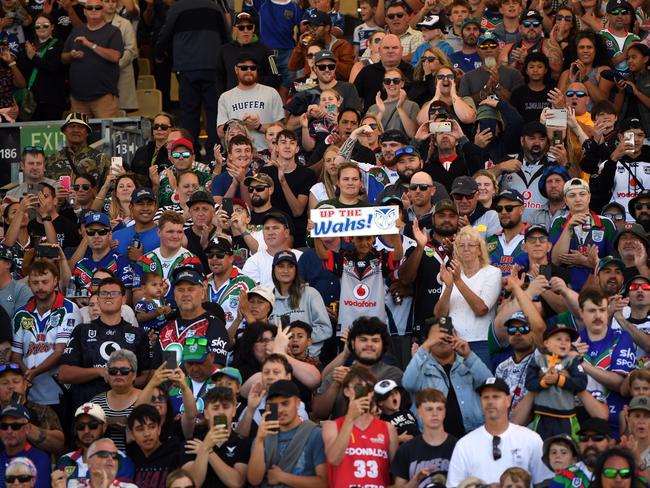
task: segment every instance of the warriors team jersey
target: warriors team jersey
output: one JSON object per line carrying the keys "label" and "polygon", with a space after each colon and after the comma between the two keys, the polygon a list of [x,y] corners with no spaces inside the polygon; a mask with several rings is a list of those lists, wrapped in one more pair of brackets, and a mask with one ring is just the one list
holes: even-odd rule
{"label": "warriors team jersey", "polygon": [[177,266],[186,259],[194,257],[192,253],[185,248],[181,247],[175,255],[167,259],[161,255],[160,248],[158,248],[145,254],[139,259],[135,263],[133,267],[134,274],[133,279],[133,287],[137,288],[143,285],[143,277],[146,272],[153,272],[163,277],[164,281],[169,285],[166,298],[170,297],[172,293],[172,273]]}
{"label": "warriors team jersey", "polygon": [[[255,286],[254,280],[244,275],[238,268],[234,267],[229,279],[227,280],[218,288],[215,284],[214,276],[208,280],[207,287],[208,301],[219,304],[224,312],[226,320],[226,329],[228,329],[236,317],[239,304],[239,296],[240,292],[246,293]],[[241,326],[245,325],[242,320]]]}
{"label": "warriors team jersey", "polygon": [[[385,421],[374,418],[370,425],[363,431],[354,424],[345,454],[339,465],[335,466],[328,463],[328,477],[330,485],[339,488],[359,487],[366,488],[387,488],[390,484],[390,439],[388,425]],[[335,420],[339,433],[346,417],[341,417]]]}
{"label": "warriors team jersey", "polygon": [[[535,211],[544,207],[548,200],[540,192],[538,183],[545,170],[551,163],[546,161],[544,157],[540,162],[532,163],[524,161],[519,171],[503,174],[499,181],[499,188],[504,190],[511,189],[519,191],[524,199],[524,210],[523,221],[531,221],[532,216]],[[521,156],[515,155],[508,155],[517,158],[521,158]]]}
{"label": "warriors team jersey", "polygon": [[[623,160],[614,163],[616,166],[612,188],[612,202],[620,203],[624,208],[628,208],[629,201],[636,196],[641,190],[650,188],[650,161],[635,161],[624,155]],[[634,222],[632,215],[628,213],[626,218],[630,222]]]}
{"label": "warriors team jersey", "polygon": [[[56,344],[66,345],[74,329],[80,321],[80,314],[76,304],[64,298],[61,293],[57,293],[52,308],[41,315],[36,308],[36,300],[33,296],[25,306],[17,311],[13,320],[13,331],[12,352],[21,355],[23,362],[27,368],[33,368],[44,362],[53,352]],[[58,368],[53,368],[34,377],[28,396],[29,400],[36,403],[48,405],[58,404],[61,391],[57,383],[53,379],[52,375],[58,372]]]}
{"label": "warriors team jersey", "polygon": [[487,248],[491,260],[491,264],[499,268],[502,272],[503,276],[509,275],[511,270],[512,265],[516,263],[516,259],[525,253],[522,249],[522,245],[524,241],[524,234],[527,226],[524,226],[521,233],[512,238],[511,242],[507,242],[502,231],[492,236],[488,237],[487,242]]}
{"label": "warriors team jersey", "polygon": [[[163,302],[159,299],[151,298],[144,298],[135,304],[134,309],[137,319],[139,314],[145,313],[146,314],[153,312],[159,307],[163,306]],[[147,331],[152,330],[159,332],[167,322],[165,315],[159,315],[148,321],[144,322],[138,319],[139,326]]]}
{"label": "warriors team jersey", "polygon": [[96,262],[92,258],[92,254],[83,258],[78,262],[73,271],[73,275],[79,285],[89,288],[91,283],[92,278],[96,270],[101,269],[106,269],[115,275],[117,279],[121,281],[127,289],[133,287],[133,271],[129,262],[126,258],[115,253],[110,252],[105,256]]}
{"label": "warriors team jersey", "polygon": [[356,251],[344,251],[338,252],[328,251],[328,257],[324,264],[325,268],[341,278],[341,289],[338,320],[337,335],[349,328],[355,319],[362,316],[370,316],[377,317],[385,323],[387,322],[384,297],[385,297],[384,280],[394,269],[393,252],[379,251],[372,250],[365,258],[358,258]]}

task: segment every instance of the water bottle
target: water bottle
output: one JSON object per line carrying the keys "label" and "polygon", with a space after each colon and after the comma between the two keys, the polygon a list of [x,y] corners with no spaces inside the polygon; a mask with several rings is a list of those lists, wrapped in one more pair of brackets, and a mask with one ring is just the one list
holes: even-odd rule
{"label": "water bottle", "polygon": [[76,281],[74,277],[71,277],[68,283],[66,291],[66,296],[76,296]]}

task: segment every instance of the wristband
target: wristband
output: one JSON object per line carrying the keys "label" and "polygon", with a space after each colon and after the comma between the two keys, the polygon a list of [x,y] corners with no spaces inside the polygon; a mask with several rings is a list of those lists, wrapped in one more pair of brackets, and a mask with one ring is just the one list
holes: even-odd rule
{"label": "wristband", "polygon": [[13,62],[7,64],[9,65],[7,66],[12,67],[16,65],[16,61],[12,61]]}
{"label": "wristband", "polygon": [[91,47],[92,50],[95,50],[97,46],[97,45],[95,42]]}

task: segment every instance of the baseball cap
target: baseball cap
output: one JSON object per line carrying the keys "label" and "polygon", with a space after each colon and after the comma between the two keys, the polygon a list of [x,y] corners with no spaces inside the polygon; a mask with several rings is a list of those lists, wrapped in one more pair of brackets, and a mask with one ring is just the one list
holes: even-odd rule
{"label": "baseball cap", "polygon": [[451,190],[450,194],[472,195],[478,191],[478,186],[474,179],[469,176],[457,176],[453,181]]}
{"label": "baseball cap", "polygon": [[458,212],[456,204],[452,201],[448,199],[444,199],[439,201],[435,204],[433,213],[434,215],[438,213],[439,212],[446,210],[451,210],[457,214],[458,214]]}
{"label": "baseball cap", "polygon": [[578,435],[583,435],[589,432],[596,434],[601,434],[612,438],[612,432],[608,420],[599,418],[590,417],[581,423],[581,427],[579,431],[578,430]]}
{"label": "baseball cap", "polygon": [[546,128],[541,122],[537,121],[530,121],[525,124],[522,129],[522,136],[531,136],[537,134],[541,134],[545,136],[547,135]]}
{"label": "baseball cap", "polygon": [[631,6],[627,1],[623,0],[610,0],[607,5],[606,10],[608,14],[615,10],[624,9],[631,13],[633,10]]}
{"label": "baseball cap", "polygon": [[0,365],[0,375],[1,375],[6,372],[14,372],[19,374],[23,377],[22,371],[20,367],[17,363],[9,362],[10,363],[5,363]]}
{"label": "baseball cap", "polygon": [[21,405],[11,404],[4,408],[0,414],[0,417],[10,417],[18,419],[24,419],[30,422],[30,415],[27,409]]}
{"label": "baseball cap", "polygon": [[274,185],[272,178],[268,174],[264,173],[257,173],[253,175],[247,176],[244,180],[244,185],[249,186],[254,183],[258,183],[269,187],[273,187]]}
{"label": "baseball cap", "polygon": [[297,260],[295,255],[292,251],[284,250],[276,253],[274,256],[272,264],[273,267],[282,262],[285,261],[289,262],[297,266]]}
{"label": "baseball cap", "polygon": [[257,60],[254,56],[251,50],[247,49],[239,53],[235,60],[235,64],[237,64],[245,62],[252,62],[257,65]]}
{"label": "baseball cap", "polygon": [[479,37],[477,43],[479,46],[485,43],[490,42],[494,43],[499,44],[499,39],[497,35],[493,32],[491,31],[486,31],[480,36]]}
{"label": "baseball cap", "polygon": [[526,238],[531,234],[534,232],[539,232],[545,234],[547,237],[549,234],[548,229],[544,226],[539,224],[535,224],[527,227],[525,231],[525,238]]}
{"label": "baseball cap", "polygon": [[596,268],[596,274],[600,273],[607,265],[613,264],[617,266],[620,270],[624,272],[626,267],[622,260],[609,255],[604,257],[600,259]]}
{"label": "baseball cap", "polygon": [[267,399],[270,399],[278,396],[287,398],[300,396],[299,391],[297,385],[293,381],[289,380],[278,380],[272,384],[268,390]]}
{"label": "baseball cap", "polygon": [[640,239],[643,243],[646,248],[648,248],[649,244],[646,231],[640,224],[634,223],[625,223],[621,229],[617,233],[613,241],[613,249],[617,250],[618,243],[621,236],[628,233],[632,234]]}
{"label": "baseball cap", "polygon": [[248,22],[255,25],[257,22],[257,16],[248,12],[239,12],[235,17],[234,21],[234,25],[237,25],[241,23]]}
{"label": "baseball cap", "polygon": [[183,362],[188,363],[199,363],[204,362],[209,353],[207,338],[201,337],[190,337],[185,340],[183,347]]}
{"label": "baseball cap", "polygon": [[523,205],[524,204],[524,200],[520,192],[514,189],[507,189],[500,192],[495,199],[495,203],[498,203],[501,199],[505,199],[510,201],[517,202]]}
{"label": "baseball cap", "polygon": [[380,143],[389,142],[397,142],[405,145],[409,145],[410,141],[408,137],[402,131],[395,129],[391,129],[385,131],[380,137]]}
{"label": "baseball cap", "polygon": [[170,151],[172,151],[178,147],[185,147],[189,149],[189,150],[193,152],[194,150],[193,145],[191,141],[185,138],[181,138],[174,140],[171,146]]}
{"label": "baseball cap", "polygon": [[394,163],[397,163],[402,157],[407,156],[415,156],[419,158],[421,157],[419,151],[415,147],[408,145],[395,151]]}
{"label": "baseball cap", "polygon": [[576,189],[583,189],[590,193],[590,189],[588,183],[583,180],[579,178],[572,178],[565,183],[563,190],[565,196],[569,191]]}
{"label": "baseball cap", "polygon": [[562,332],[568,333],[570,337],[572,342],[577,340],[579,337],[578,331],[574,328],[561,324],[555,324],[553,325],[547,325],[546,329],[543,334],[543,339],[545,340],[549,338],[555,334]]}
{"label": "baseball cap", "polygon": [[436,15],[426,15],[417,25],[417,27],[424,27],[432,29],[444,29],[445,26],[440,17]]}
{"label": "baseball cap", "polygon": [[222,237],[222,238],[215,237],[212,241],[209,242],[205,250],[206,253],[211,250],[219,251],[223,252],[227,254],[233,254],[232,245],[228,239]]}
{"label": "baseball cap", "polygon": [[506,382],[502,378],[496,377],[489,377],[480,385],[476,388],[476,392],[481,395],[483,390],[487,388],[493,388],[503,392],[510,395],[510,389]]}
{"label": "baseball cap", "polygon": [[521,322],[529,325],[529,321],[523,312],[519,311],[514,313],[504,322],[504,326],[508,326],[510,323],[515,322]]}
{"label": "baseball cap", "polygon": [[275,297],[271,288],[264,287],[260,285],[255,286],[255,287],[248,291],[247,295],[248,295],[249,299],[251,295],[257,295],[261,297],[267,301],[273,306],[275,302]]}
{"label": "baseball cap", "polygon": [[62,132],[69,124],[76,123],[85,126],[89,132],[92,130],[90,126],[88,121],[88,117],[85,113],[79,112],[71,112],[65,117],[64,124],[60,127]]}
{"label": "baseball cap", "polygon": [[263,226],[268,220],[273,219],[277,220],[278,221],[284,225],[285,227],[289,228],[289,224],[287,218],[283,213],[277,212],[268,212],[264,217],[262,222]]}
{"label": "baseball cap", "polygon": [[132,194],[131,203],[136,203],[142,200],[149,200],[156,201],[156,195],[151,189],[146,187],[142,187],[135,190]]}
{"label": "baseball cap", "polygon": [[549,452],[552,445],[561,442],[567,445],[572,451],[573,457],[580,458],[578,448],[574,440],[570,435],[562,433],[550,437],[545,440],[543,444],[543,453],[542,460],[547,466],[547,467],[551,468],[549,458]]}
{"label": "baseball cap", "polygon": [[650,397],[644,396],[635,396],[630,402],[628,407],[628,411],[639,410],[644,410],[650,412]]}
{"label": "baseball cap", "polygon": [[495,108],[491,106],[487,105],[480,105],[477,110],[476,121],[488,119],[492,119],[500,122],[502,127],[504,126],[503,119],[499,111]]}
{"label": "baseball cap", "polygon": [[389,396],[391,392],[399,387],[397,383],[393,380],[389,379],[385,379],[378,382],[374,385],[375,400],[380,401],[385,400]]}
{"label": "baseball cap", "polygon": [[628,212],[636,221],[636,211],[635,206],[638,201],[643,198],[650,199],[650,189],[645,189],[640,191],[637,195],[628,202]]}
{"label": "baseball cap", "polygon": [[538,12],[534,10],[528,10],[521,15],[521,21],[523,21],[529,19],[533,19],[541,21],[543,20],[542,15]]}
{"label": "baseball cap", "polygon": [[331,60],[336,62],[336,58],[335,56],[331,51],[327,50],[321,50],[314,55],[314,63],[317,63],[324,60]]}
{"label": "baseball cap", "polygon": [[545,186],[547,180],[550,176],[555,174],[560,176],[566,182],[571,178],[567,170],[564,166],[557,166],[553,165],[546,168],[538,181],[538,189],[540,193],[544,198],[548,198]]}
{"label": "baseball cap", "polygon": [[94,212],[88,215],[87,214],[84,224],[87,227],[94,224],[97,224],[110,229],[111,227],[109,216],[103,213]]}
{"label": "baseball cap", "polygon": [[235,380],[241,385],[243,381],[240,371],[236,368],[232,367],[225,367],[216,371],[211,377],[213,380],[217,380],[218,376],[223,375]]}
{"label": "baseball cap", "polygon": [[204,278],[202,274],[198,270],[191,268],[185,267],[181,268],[173,273],[173,280],[174,284],[185,281],[194,284],[203,284]]}
{"label": "baseball cap", "polygon": [[310,24],[321,25],[331,25],[331,19],[328,13],[323,12],[318,10],[313,10],[315,11],[310,12],[303,21]]}
{"label": "baseball cap", "polygon": [[634,117],[630,117],[632,118],[627,118],[621,122],[620,127],[620,131],[621,133],[625,131],[635,129],[639,129],[643,130],[643,126],[639,118]]}
{"label": "baseball cap", "polygon": [[12,249],[4,244],[0,244],[0,259],[8,260],[9,261],[13,262],[14,258],[14,254]]}
{"label": "baseball cap", "polygon": [[471,18],[471,17],[463,20],[461,24],[461,32],[467,25],[472,24],[474,24],[479,27],[480,30],[481,28],[481,20],[478,18]]}
{"label": "baseball cap", "polygon": [[106,422],[106,418],[105,413],[103,409],[100,405],[91,402],[87,402],[76,409],[75,414],[75,418],[76,418],[82,415],[88,415],[103,423]]}
{"label": "baseball cap", "polygon": [[204,190],[200,189],[195,191],[194,191],[188,200],[187,203],[188,208],[191,208],[193,204],[198,203],[207,203],[214,206],[214,199]]}

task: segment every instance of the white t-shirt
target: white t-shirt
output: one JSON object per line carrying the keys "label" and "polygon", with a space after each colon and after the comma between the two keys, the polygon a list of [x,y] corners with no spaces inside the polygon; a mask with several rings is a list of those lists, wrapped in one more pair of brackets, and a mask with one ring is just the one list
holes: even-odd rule
{"label": "white t-shirt", "polygon": [[[249,277],[262,286],[273,289],[274,285],[272,277],[272,265],[274,256],[266,250],[260,250],[247,259],[242,269],[243,274]],[[291,250],[299,261],[303,252],[292,248]]]}
{"label": "white t-shirt", "polygon": [[[459,337],[469,342],[487,340],[489,326],[496,314],[496,304],[501,291],[501,285],[502,275],[500,270],[492,265],[487,265],[480,270],[469,279],[462,271],[461,278],[473,292],[481,298],[490,311],[482,317],[476,316],[469,305],[456,286],[452,291],[449,306],[449,314],[452,318],[454,327]],[[446,288],[443,284],[443,293]]]}
{"label": "white t-shirt", "polygon": [[535,432],[525,427],[510,423],[506,431],[499,436],[501,440],[498,446],[502,457],[495,461],[493,457],[493,436],[482,426],[471,432],[459,440],[455,446],[449,465],[447,480],[447,488],[456,488],[460,482],[469,477],[478,477],[487,484],[498,483],[500,475],[507,469],[511,467],[520,467],[531,473],[533,485],[553,476],[552,472],[542,463],[543,442],[540,436]]}
{"label": "white t-shirt", "polygon": [[313,194],[317,201],[320,202],[329,199],[325,185],[323,182],[319,182],[312,186],[310,190],[310,194]]}
{"label": "white t-shirt", "polygon": [[[261,124],[267,124],[284,119],[284,111],[281,97],[275,89],[258,83],[251,89],[242,90],[237,86],[223,93],[219,98],[218,103],[217,122],[218,126],[225,124],[228,120],[235,119],[243,120],[245,114],[259,115]],[[257,152],[268,148],[263,133],[255,130],[250,131]]]}

